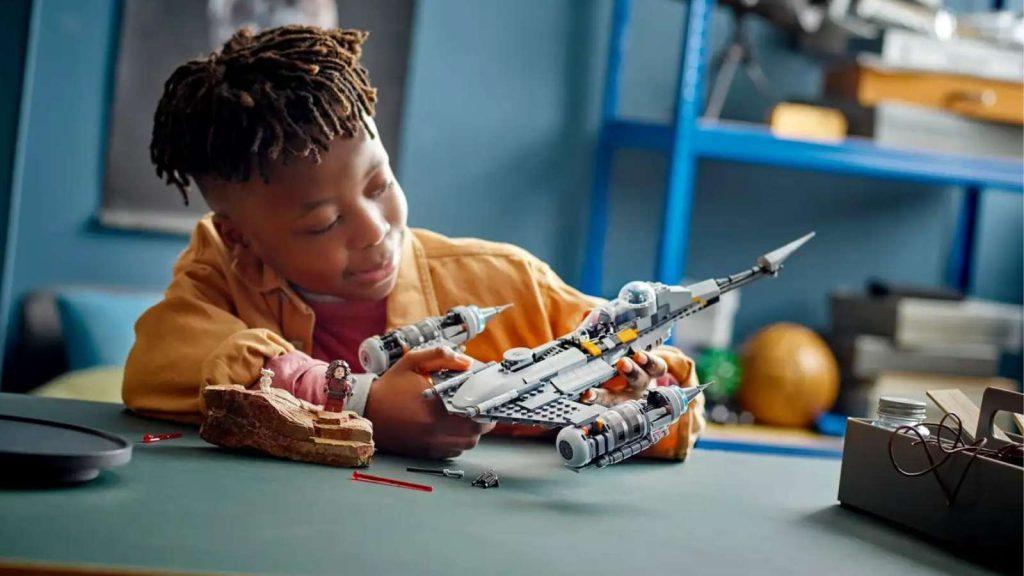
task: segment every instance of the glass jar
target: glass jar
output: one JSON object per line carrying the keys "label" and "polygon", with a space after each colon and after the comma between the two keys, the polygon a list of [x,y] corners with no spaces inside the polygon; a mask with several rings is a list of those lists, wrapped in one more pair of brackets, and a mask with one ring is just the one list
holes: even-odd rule
{"label": "glass jar", "polygon": [[923,438],[929,438],[930,432],[927,427],[923,425],[926,415],[926,404],[922,401],[898,397],[884,396],[880,398],[876,418],[871,424],[894,431],[904,426],[912,426],[920,433]]}

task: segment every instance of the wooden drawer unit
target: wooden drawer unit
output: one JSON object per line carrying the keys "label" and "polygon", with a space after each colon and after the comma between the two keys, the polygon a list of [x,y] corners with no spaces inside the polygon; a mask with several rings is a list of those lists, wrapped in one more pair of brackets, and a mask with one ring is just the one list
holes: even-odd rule
{"label": "wooden drawer unit", "polygon": [[862,65],[829,74],[826,80],[826,91],[830,94],[854,99],[863,106],[873,106],[884,101],[899,101],[946,110],[967,116],[985,120],[1019,125],[1024,124],[1024,89],[1021,84],[956,75],[894,70]]}

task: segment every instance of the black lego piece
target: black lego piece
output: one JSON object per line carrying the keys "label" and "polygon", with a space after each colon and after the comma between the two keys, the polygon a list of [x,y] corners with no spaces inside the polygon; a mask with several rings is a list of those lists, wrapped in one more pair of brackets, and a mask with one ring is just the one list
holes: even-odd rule
{"label": "black lego piece", "polygon": [[472,485],[478,487],[486,489],[499,487],[499,479],[497,475],[492,469],[479,475],[472,483]]}

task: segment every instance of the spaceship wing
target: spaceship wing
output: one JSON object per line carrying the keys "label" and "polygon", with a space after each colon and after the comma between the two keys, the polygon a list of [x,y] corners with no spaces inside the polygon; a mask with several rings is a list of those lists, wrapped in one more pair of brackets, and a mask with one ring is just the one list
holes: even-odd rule
{"label": "spaceship wing", "polygon": [[524,408],[520,402],[511,402],[493,409],[484,414],[482,418],[489,421],[512,424],[522,424],[546,427],[560,427],[568,425],[586,425],[608,408],[595,404],[583,404],[566,396],[562,397],[539,408],[533,409]]}
{"label": "spaceship wing", "polygon": [[[546,427],[561,427],[567,425],[585,425],[607,409],[603,406],[580,403],[576,399],[587,389],[600,385],[616,374],[615,369],[602,359],[595,359],[584,366],[552,376],[542,385],[514,399],[485,411],[475,419],[482,421],[534,425]],[[456,411],[451,404],[451,400],[455,393],[455,388],[449,388],[441,396],[450,413]]]}

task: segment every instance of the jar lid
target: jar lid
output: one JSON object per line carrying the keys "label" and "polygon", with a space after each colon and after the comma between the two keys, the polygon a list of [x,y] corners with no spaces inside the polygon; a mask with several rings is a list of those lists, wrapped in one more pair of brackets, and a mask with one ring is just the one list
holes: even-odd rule
{"label": "jar lid", "polygon": [[926,406],[925,402],[918,400],[901,397],[889,396],[882,396],[879,401],[879,406],[896,407],[900,408],[925,410]]}
{"label": "jar lid", "polygon": [[926,414],[926,405],[923,401],[899,397],[889,396],[884,396],[879,399],[878,411],[889,415],[906,417],[923,418]]}

